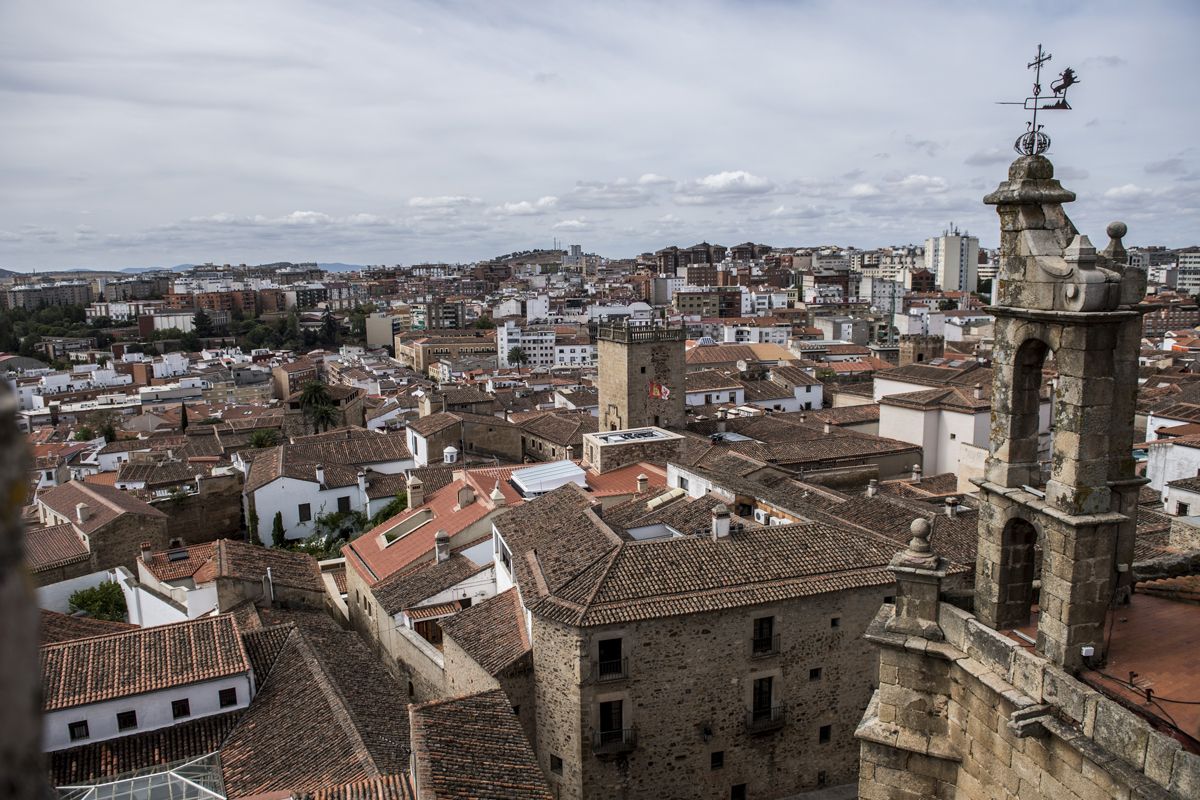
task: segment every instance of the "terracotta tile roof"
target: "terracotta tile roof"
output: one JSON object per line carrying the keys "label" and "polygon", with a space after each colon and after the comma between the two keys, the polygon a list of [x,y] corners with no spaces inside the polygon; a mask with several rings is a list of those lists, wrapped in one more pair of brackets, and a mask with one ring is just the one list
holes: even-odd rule
{"label": "terracotta tile roof", "polygon": [[868,403],[856,405],[814,410],[807,412],[808,418],[821,423],[827,422],[833,425],[849,425],[879,421],[880,411],[878,403]]}
{"label": "terracotta tile roof", "polygon": [[315,792],[334,786],[405,772],[409,751],[408,720],[403,690],[353,631],[343,631],[324,613],[263,612],[266,623],[288,622],[291,629],[256,697],[220,750],[227,796],[241,797],[275,791]]}
{"label": "terracotta tile roof", "polygon": [[114,486],[119,473],[114,471],[96,473],[83,476],[82,480],[84,483],[111,486]]}
{"label": "terracotta tile roof", "polygon": [[217,751],[243,714],[242,710],[207,716],[152,731],[122,736],[73,748],[55,751],[47,754],[50,783],[56,786],[78,785],[109,779],[134,771],[199,757]]}
{"label": "terracotta tile roof", "polygon": [[975,397],[973,388],[957,386],[886,395],[880,399],[878,403],[920,410],[935,409],[951,410],[966,413],[980,413],[991,408],[991,383],[980,387],[980,398]]}
{"label": "terracotta tile roof", "polygon": [[47,712],[245,673],[250,667],[236,624],[230,615],[221,616],[46,645],[41,648],[42,708]]}
{"label": "terracotta tile roof", "polygon": [[[84,533],[89,535],[123,514],[127,514],[166,519],[166,514],[126,492],[104,485],[88,484],[72,481],[49,490],[42,494],[38,501],[59,514],[69,519]],[[89,507],[89,518],[81,524],[77,523],[76,507],[81,502]]]}
{"label": "terracotta tile roof", "polygon": [[193,482],[198,475],[208,475],[211,470],[211,464],[193,463],[176,461],[161,463],[138,463],[126,462],[120,466],[116,480],[123,483],[133,483],[144,482],[148,488]]}
{"label": "terracotta tile roof", "polygon": [[455,600],[454,601],[446,602],[423,606],[414,607],[407,610],[407,616],[414,621],[418,620],[433,619],[441,617],[447,617],[456,613],[461,610],[462,606],[461,601]]}
{"label": "terracotta tile roof", "polygon": [[443,633],[451,639],[488,674],[497,675],[530,651],[530,643],[525,629],[524,612],[515,587],[466,609],[440,623]]}
{"label": "terracotta tile roof", "polygon": [[269,674],[276,660],[294,629],[291,624],[278,624],[243,633],[243,643],[256,678],[256,684],[260,686]]}
{"label": "terracotta tile roof", "polygon": [[319,566],[313,557],[304,553],[274,548],[268,548],[236,540],[222,539],[215,541],[151,554],[149,561],[139,559],[155,577],[162,581],[169,581],[192,577],[197,584],[210,582],[218,578],[232,578],[245,581],[261,581],[270,567],[273,581],[278,585],[315,592],[324,592]]}
{"label": "terracotta tile roof", "polygon": [[711,369],[705,369],[687,373],[686,378],[686,392],[702,392],[718,390],[735,390],[741,387],[741,383],[735,378],[719,370]]}
{"label": "terracotta tile roof", "polygon": [[425,561],[409,571],[396,573],[382,580],[373,587],[374,598],[388,615],[395,615],[427,599],[484,570],[491,568],[491,562],[481,567],[462,555],[452,554],[448,560],[441,562]]}
{"label": "terracotta tile roof", "polygon": [[346,428],[322,434],[295,438],[287,447],[290,452],[288,457],[296,460],[327,464],[342,464],[356,466],[412,459],[403,433],[383,433],[357,428]]}
{"label": "terracotta tile roof", "polygon": [[428,466],[409,470],[408,475],[418,477],[423,484],[426,497],[450,483],[453,479],[454,467]]}
{"label": "terracotta tile roof", "polygon": [[48,610],[40,609],[40,640],[43,645],[138,629],[137,626],[129,623],[85,617],[77,617]]}
{"label": "terracotta tile roof", "polygon": [[409,429],[421,436],[426,438],[444,429],[460,424],[461,421],[457,415],[445,412],[438,412],[418,419],[409,423]]}
{"label": "terracotta tile roof", "polygon": [[550,800],[552,796],[541,769],[504,691],[498,689],[474,695],[410,706],[415,777],[423,798],[488,798],[492,800]]}
{"label": "terracotta tile roof", "polygon": [[293,800],[417,800],[407,774],[396,774],[317,789],[305,792],[299,792],[292,795]]}
{"label": "terracotta tile roof", "polygon": [[90,551],[77,534],[71,524],[64,524],[35,529],[27,530],[24,537],[25,562],[29,570],[34,573],[88,560],[90,556]]}
{"label": "terracotta tile roof", "polygon": [[528,433],[561,446],[575,446],[582,445],[582,434],[596,432],[598,428],[598,419],[590,414],[562,414],[549,412],[521,423],[521,428]]}

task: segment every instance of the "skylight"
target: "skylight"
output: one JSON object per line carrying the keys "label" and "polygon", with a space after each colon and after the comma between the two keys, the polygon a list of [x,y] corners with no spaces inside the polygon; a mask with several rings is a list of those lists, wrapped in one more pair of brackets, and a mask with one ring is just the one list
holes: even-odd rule
{"label": "skylight", "polygon": [[586,477],[584,471],[576,464],[568,460],[563,460],[530,467],[514,471],[511,477],[512,482],[525,498],[537,497],[569,483],[574,483],[581,487],[586,487]]}

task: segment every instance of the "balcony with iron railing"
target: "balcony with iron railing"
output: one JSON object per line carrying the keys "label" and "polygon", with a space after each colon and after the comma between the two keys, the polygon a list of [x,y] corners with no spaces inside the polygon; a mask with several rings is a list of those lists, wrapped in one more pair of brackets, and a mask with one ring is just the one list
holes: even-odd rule
{"label": "balcony with iron railing", "polygon": [[637,741],[636,730],[631,728],[595,731],[593,737],[593,754],[598,755],[615,755],[629,752],[636,748]]}
{"label": "balcony with iron railing", "polygon": [[628,677],[628,658],[622,658],[618,659],[597,661],[595,672],[597,682],[620,680]]}
{"label": "balcony with iron railing", "polygon": [[769,707],[752,708],[748,710],[746,718],[747,732],[752,735],[769,732],[783,727],[786,720],[786,709],[783,703]]}
{"label": "balcony with iron railing", "polygon": [[751,638],[751,658],[761,658],[779,654],[781,650],[781,638],[778,633],[772,636]]}

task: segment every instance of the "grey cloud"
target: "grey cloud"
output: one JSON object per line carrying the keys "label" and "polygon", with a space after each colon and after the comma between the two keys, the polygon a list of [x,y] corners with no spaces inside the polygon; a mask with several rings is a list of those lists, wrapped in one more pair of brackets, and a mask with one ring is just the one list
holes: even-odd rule
{"label": "grey cloud", "polygon": [[967,157],[963,162],[970,166],[993,166],[997,164],[1006,164],[1013,160],[1015,154],[1010,150],[1006,150],[999,148],[990,148],[983,150],[978,150]]}
{"label": "grey cloud", "polygon": [[561,204],[566,208],[598,209],[634,208],[643,206],[650,202],[653,196],[651,192],[642,185],[635,185],[623,180],[611,183],[581,181],[561,198]]}

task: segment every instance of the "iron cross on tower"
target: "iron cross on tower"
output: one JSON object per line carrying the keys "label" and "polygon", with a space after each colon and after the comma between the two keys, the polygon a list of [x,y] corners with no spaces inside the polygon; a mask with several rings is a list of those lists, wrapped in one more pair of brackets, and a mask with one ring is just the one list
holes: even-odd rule
{"label": "iron cross on tower", "polygon": [[1027,110],[1033,111],[1031,120],[1027,125],[1027,131],[1014,141],[1014,148],[1020,155],[1036,155],[1045,152],[1050,147],[1050,137],[1042,132],[1043,126],[1037,123],[1038,110],[1070,110],[1071,106],[1067,103],[1066,96],[1069,87],[1079,82],[1077,74],[1071,67],[1066,68],[1050,86],[1053,95],[1043,97],[1041,81],[1041,66],[1053,59],[1050,53],[1045,52],[1039,43],[1036,58],[1027,64],[1027,68],[1035,70],[1035,79],[1033,85],[1033,93],[1021,102],[1002,102],[1001,104],[1021,105]]}

